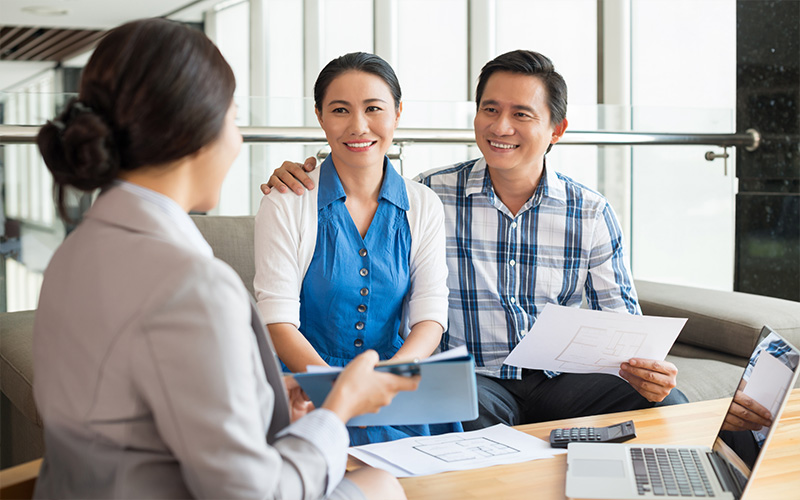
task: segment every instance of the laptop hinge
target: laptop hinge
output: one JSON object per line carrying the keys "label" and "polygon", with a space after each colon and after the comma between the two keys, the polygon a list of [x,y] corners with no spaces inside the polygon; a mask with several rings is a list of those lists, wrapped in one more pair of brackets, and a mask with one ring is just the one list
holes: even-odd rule
{"label": "laptop hinge", "polygon": [[731,492],[735,499],[737,500],[741,497],[742,489],[735,477],[733,472],[725,459],[720,457],[717,452],[707,452],[706,454],[724,491]]}

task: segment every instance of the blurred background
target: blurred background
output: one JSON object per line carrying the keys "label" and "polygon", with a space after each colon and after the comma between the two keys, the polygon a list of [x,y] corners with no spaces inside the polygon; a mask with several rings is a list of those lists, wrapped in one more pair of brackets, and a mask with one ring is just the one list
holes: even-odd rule
{"label": "blurred background", "polygon": [[[496,55],[523,47],[549,56],[569,86],[568,134],[548,155],[548,165],[609,197],[623,225],[633,274],[638,279],[760,294],[800,301],[800,151],[798,147],[800,84],[800,1],[714,0],[139,0],[135,2],[102,0],[0,0],[0,311],[35,309],[43,272],[53,252],[71,228],[59,220],[53,207],[51,179],[34,145],[2,140],[8,125],[42,125],[77,91],[81,69],[105,31],[126,21],[143,17],[166,17],[199,28],[217,43],[237,75],[238,124],[291,135],[296,126],[318,129],[310,97],[317,73],[330,59],[351,51],[375,52],[394,66],[403,89],[404,110],[397,136],[412,137],[421,130],[430,138],[445,130],[461,130],[466,141],[404,141],[392,151],[395,165],[405,176],[481,155],[469,141],[474,113],[474,89],[481,66]],[[260,140],[246,144],[225,183],[217,215],[253,214],[260,200],[259,186],[282,161],[324,153],[324,135],[322,141]],[[614,134],[604,133],[600,141],[568,140],[582,132],[648,132],[693,137],[697,134],[742,135],[749,129],[757,129],[762,139],[755,150],[710,143],[614,145]],[[73,196],[70,209],[76,218],[91,204],[92,195]]]}

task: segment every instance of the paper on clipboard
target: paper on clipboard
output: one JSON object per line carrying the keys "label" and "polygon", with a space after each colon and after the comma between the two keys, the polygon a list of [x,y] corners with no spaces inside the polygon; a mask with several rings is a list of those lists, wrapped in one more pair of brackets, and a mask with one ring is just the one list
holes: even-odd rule
{"label": "paper on clipboard", "polygon": [[[398,393],[390,404],[380,409],[378,413],[361,415],[348,421],[348,426],[387,425],[412,425],[444,423],[473,420],[478,416],[477,389],[472,357],[467,353],[466,346],[434,355],[418,362],[421,378],[417,390]],[[336,367],[322,367],[303,373],[294,374],[294,377],[317,408],[321,406],[342,368]]]}
{"label": "paper on clipboard", "polygon": [[555,304],[547,304],[530,330],[505,360],[505,364],[526,368],[571,373],[604,373],[618,375],[620,364],[634,357],[649,359],[663,360],[688,319],[633,315],[625,313],[600,311],[560,306]]}

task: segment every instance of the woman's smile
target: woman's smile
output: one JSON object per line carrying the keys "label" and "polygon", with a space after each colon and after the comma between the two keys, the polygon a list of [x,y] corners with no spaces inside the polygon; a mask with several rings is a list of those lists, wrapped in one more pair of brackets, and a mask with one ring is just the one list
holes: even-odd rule
{"label": "woman's smile", "polygon": [[345,145],[350,151],[357,152],[367,151],[373,147],[378,141],[361,141],[359,142],[344,142]]}

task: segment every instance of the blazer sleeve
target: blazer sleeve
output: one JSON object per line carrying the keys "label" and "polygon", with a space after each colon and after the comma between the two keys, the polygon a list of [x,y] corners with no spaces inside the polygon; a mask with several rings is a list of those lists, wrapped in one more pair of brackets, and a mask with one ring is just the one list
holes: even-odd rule
{"label": "blazer sleeve", "polygon": [[204,498],[320,498],[341,479],[341,472],[330,478],[327,455],[346,455],[347,435],[344,425],[339,421],[332,438],[330,426],[318,426],[316,431],[289,426],[272,447],[266,440],[275,394],[267,383],[250,320],[251,312],[247,293],[235,273],[222,262],[205,260],[188,263],[163,280],[177,285],[166,287],[165,293],[153,293],[142,309],[148,313],[132,352],[135,383],[155,421],[160,436],[179,462],[184,479],[193,496]]}
{"label": "blazer sleeve", "polygon": [[443,329],[447,331],[448,301],[446,250],[445,244],[444,211],[442,203],[433,191],[424,185],[407,180],[406,184],[409,195],[410,208],[408,214],[412,240],[410,262],[411,285],[408,297],[408,327],[425,320],[433,320],[442,325]]}

